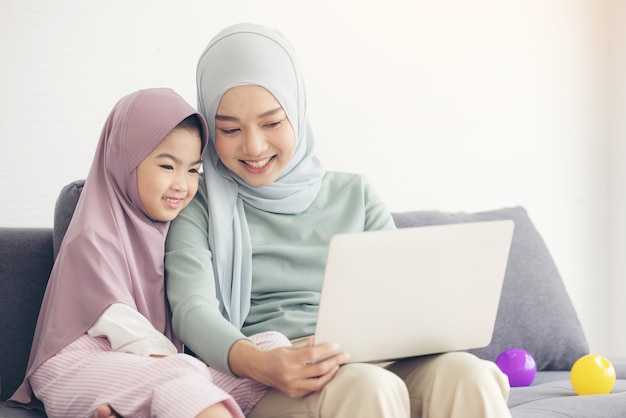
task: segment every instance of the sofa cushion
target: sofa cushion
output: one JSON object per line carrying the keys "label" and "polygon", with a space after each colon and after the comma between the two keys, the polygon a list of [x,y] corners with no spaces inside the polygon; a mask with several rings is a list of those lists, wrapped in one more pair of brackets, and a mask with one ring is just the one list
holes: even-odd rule
{"label": "sofa cushion", "polygon": [[556,372],[562,374],[561,379],[530,386],[513,388],[509,397],[508,404],[513,418],[623,418],[625,413],[626,397],[626,380],[622,379],[617,380],[610,394],[578,396],[572,389],[568,372]]}
{"label": "sofa cushion", "polygon": [[60,192],[55,205],[53,225],[53,244],[54,258],[56,259],[60,246],[62,240],[66,232],[72,217],[85,181],[81,179],[64,186]]}
{"label": "sofa cushion", "polygon": [[42,411],[37,409],[27,409],[21,408],[11,407],[4,401],[0,403],[0,418],[46,418],[46,414]]}
{"label": "sofa cushion", "polygon": [[626,403],[626,358],[609,358],[615,370],[617,379],[610,394],[577,396],[571,385],[569,371],[546,371],[538,372],[536,377],[531,386],[527,387],[513,387],[510,393],[508,403],[513,418],[562,418],[566,417],[573,418],[594,418],[623,417]]}
{"label": "sofa cushion", "polygon": [[572,387],[569,379],[566,375],[564,379],[527,387],[515,388],[511,393],[508,404],[513,418],[623,418],[626,404],[626,380],[617,380],[610,394],[604,395],[593,395],[577,396]]}
{"label": "sofa cushion", "polygon": [[569,370],[575,361],[583,355],[588,354],[588,344],[575,310],[560,275],[545,243],[533,224],[524,208],[520,206],[476,213],[458,212],[452,213],[437,211],[414,211],[393,214],[397,227],[406,227],[510,219],[516,222],[492,341],[487,347],[469,350],[482,358],[494,361],[501,352],[508,348],[519,347],[529,352],[535,359],[538,370]]}

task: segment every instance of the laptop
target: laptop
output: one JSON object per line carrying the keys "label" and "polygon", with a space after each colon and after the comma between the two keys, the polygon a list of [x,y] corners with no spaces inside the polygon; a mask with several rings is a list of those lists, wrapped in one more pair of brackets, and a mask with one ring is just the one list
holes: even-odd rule
{"label": "laptop", "polygon": [[336,235],[331,239],[321,294],[315,338],[315,344],[333,341],[339,344],[340,350],[351,354],[350,362],[379,362],[430,354],[484,347],[491,341],[515,223],[511,219],[457,224],[405,228]]}

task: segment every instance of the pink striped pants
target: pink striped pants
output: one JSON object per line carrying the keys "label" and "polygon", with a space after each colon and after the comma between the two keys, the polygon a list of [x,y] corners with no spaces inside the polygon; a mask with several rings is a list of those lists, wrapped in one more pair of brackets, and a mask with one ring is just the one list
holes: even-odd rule
{"label": "pink striped pants", "polygon": [[[206,366],[202,361],[185,354],[178,354],[160,358],[154,358],[112,351],[109,342],[104,338],[95,338],[85,334],[43,364],[28,379],[37,398],[44,403],[48,417],[91,417],[98,405],[108,404],[118,413],[125,417],[194,417],[210,406],[223,402],[234,417],[243,417],[250,412],[267,391],[268,387],[252,380],[236,378]],[[264,350],[290,345],[285,336],[275,332],[265,332],[249,338]]]}

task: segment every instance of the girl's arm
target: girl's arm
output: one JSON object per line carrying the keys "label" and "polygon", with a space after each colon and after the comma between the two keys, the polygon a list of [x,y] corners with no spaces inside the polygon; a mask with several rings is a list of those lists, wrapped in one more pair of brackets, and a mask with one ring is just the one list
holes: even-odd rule
{"label": "girl's arm", "polygon": [[144,356],[157,355],[155,356],[176,354],[177,350],[173,343],[164,335],[156,329],[145,317],[135,310],[122,303],[114,303],[107,308],[100,316],[88,331],[88,334],[95,337],[106,337],[110,342],[113,351],[120,351]]}

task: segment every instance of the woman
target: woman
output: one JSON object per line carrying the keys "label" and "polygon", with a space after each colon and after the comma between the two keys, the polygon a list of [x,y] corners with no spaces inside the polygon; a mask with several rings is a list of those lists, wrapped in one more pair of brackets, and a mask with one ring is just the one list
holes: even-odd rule
{"label": "woman", "polygon": [[[173,328],[182,341],[214,368],[273,386],[249,416],[262,417],[293,415],[339,417],[510,417],[506,402],[509,389],[507,378],[494,364],[463,352],[399,361],[386,367],[371,364],[345,363],[350,356],[331,343],[316,345],[309,337],[314,334],[324,264],[330,239],[334,234],[395,228],[390,212],[366,180],[360,175],[325,171],[314,153],[314,138],[308,123],[304,84],[293,47],[278,31],[252,24],[238,24],[225,29],[213,38],[199,60],[197,71],[198,107],[209,123],[209,144],[204,159],[205,175],[195,198],[173,223],[166,242],[167,295],[173,312]],[[269,329],[279,331],[295,342],[293,347],[261,351],[245,337]],[[323,361],[316,360],[336,353]]]}

